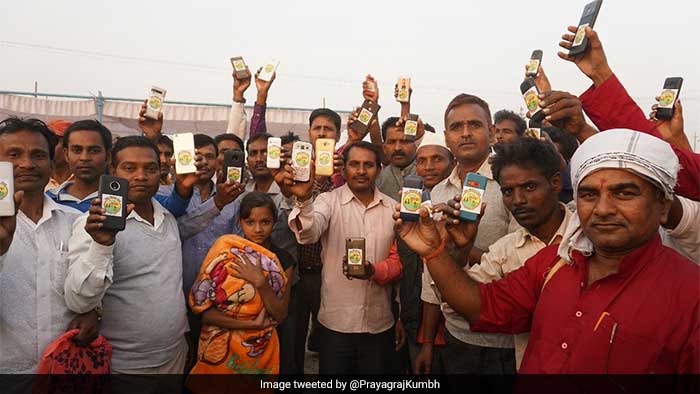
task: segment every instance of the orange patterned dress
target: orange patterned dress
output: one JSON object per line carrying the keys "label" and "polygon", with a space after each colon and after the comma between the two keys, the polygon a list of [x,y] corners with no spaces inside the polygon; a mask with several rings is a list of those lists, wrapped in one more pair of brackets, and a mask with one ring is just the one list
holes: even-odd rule
{"label": "orange patterned dress", "polygon": [[[245,255],[248,261],[255,264],[259,262],[271,288],[280,298],[287,282],[286,275],[276,255],[259,245],[235,235],[224,235],[217,240],[208,253],[202,265],[198,276],[189,295],[189,303],[193,313],[201,313],[213,307],[238,320],[254,320],[264,307],[261,297],[251,283],[232,276],[232,262],[240,262]],[[201,330],[196,364],[191,372],[193,374],[279,374],[279,340],[274,326],[259,330],[230,330],[204,324]]]}

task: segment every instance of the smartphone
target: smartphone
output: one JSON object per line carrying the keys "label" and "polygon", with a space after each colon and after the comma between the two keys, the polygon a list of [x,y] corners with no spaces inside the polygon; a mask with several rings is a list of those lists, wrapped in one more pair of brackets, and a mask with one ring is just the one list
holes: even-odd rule
{"label": "smartphone", "polygon": [[381,107],[374,102],[369,100],[365,100],[361,107],[360,113],[356,121],[352,123],[350,127],[357,132],[363,134],[367,132],[370,122],[376,117],[378,112]]}
{"label": "smartphone", "polygon": [[176,158],[176,174],[187,174],[196,172],[195,159],[195,153],[194,138],[192,133],[173,134],[174,157]]}
{"label": "smartphone", "polygon": [[419,116],[415,114],[410,114],[404,125],[404,135],[407,140],[415,141],[416,139],[418,127],[418,120]]}
{"label": "smartphone", "polygon": [[537,122],[530,120],[528,124],[528,128],[524,131],[524,136],[534,138],[539,140],[541,137],[541,130],[542,126],[541,122]]}
{"label": "smartphone", "polygon": [[267,145],[267,160],[266,164],[267,168],[277,169],[280,168],[281,146],[281,138],[277,137],[269,137]]}
{"label": "smartphone", "polygon": [[242,57],[239,56],[230,58],[233,67],[235,76],[238,79],[243,79],[251,77],[251,74],[249,68],[244,61]]}
{"label": "smartphone", "polygon": [[487,182],[487,178],[481,175],[474,173],[468,173],[464,182],[461,200],[460,219],[464,221],[476,221],[480,213]]}
{"label": "smartphone", "polygon": [[155,86],[152,86],[147,104],[146,111],[144,116],[151,119],[158,120],[159,114],[162,110],[162,105],[166,94],[166,90]]}
{"label": "smartphone", "polygon": [[346,258],[348,266],[348,272],[349,276],[364,276],[365,272],[364,268],[365,254],[365,238],[346,238]]}
{"label": "smartphone", "polygon": [[0,162],[0,216],[15,216],[14,184],[13,169],[13,164],[9,162]]}
{"label": "smartphone", "polygon": [[530,116],[531,120],[537,122],[541,122],[544,118],[544,114],[541,109],[539,105],[539,95],[540,93],[532,77],[528,77],[521,83],[520,88],[524,100]]}
{"label": "smartphone", "polygon": [[102,229],[119,231],[124,230],[126,222],[126,216],[128,197],[128,181],[125,179],[101,174],[98,192],[98,197],[101,201],[102,208],[105,210],[104,216],[105,216]]}
{"label": "smartphone", "polygon": [[224,152],[223,168],[225,172],[226,176],[226,182],[230,184],[237,182],[242,182],[244,165],[245,159],[245,154],[243,151],[236,149]]}
{"label": "smartphone", "polygon": [[301,182],[306,182],[310,181],[310,171],[312,152],[312,146],[309,142],[297,141],[293,144],[292,155],[292,168],[295,170],[294,181]]}
{"label": "smartphone", "polygon": [[534,50],[531,56],[526,73],[527,77],[535,77],[538,73],[539,68],[542,60],[543,54],[542,50]]}
{"label": "smartphone", "polygon": [[279,65],[279,61],[275,60],[273,60],[265,64],[260,73],[258,76],[258,78],[264,81],[270,81],[272,77]]}
{"label": "smartphone", "polygon": [[679,96],[683,81],[683,78],[679,77],[670,77],[665,79],[662,92],[658,95],[660,96],[656,113],[656,118],[662,120],[669,120],[672,118],[674,111],[674,106]]}
{"label": "smartphone", "polygon": [[315,175],[330,176],[334,173],[334,157],[335,139],[319,138],[316,140],[315,153]]}
{"label": "smartphone", "polygon": [[579,56],[586,52],[588,44],[588,40],[585,34],[585,28],[588,27],[593,28],[602,4],[602,0],[596,0],[587,4],[585,7],[578,25],[578,27],[572,46],[569,51],[569,56]]}
{"label": "smartphone", "polygon": [[397,101],[404,103],[409,102],[410,96],[410,77],[400,76],[397,83],[398,87]]}
{"label": "smartphone", "polygon": [[400,218],[404,221],[409,221],[411,222],[418,221],[419,215],[419,210],[422,205],[423,199],[423,178],[415,175],[407,175],[404,179],[401,195],[401,201]]}

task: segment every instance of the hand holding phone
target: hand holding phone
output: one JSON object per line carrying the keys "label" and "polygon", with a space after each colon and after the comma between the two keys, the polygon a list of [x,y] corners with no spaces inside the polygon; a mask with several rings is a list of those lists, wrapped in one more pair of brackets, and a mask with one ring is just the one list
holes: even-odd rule
{"label": "hand holding phone", "polygon": [[174,134],[173,139],[174,153],[176,174],[183,174],[194,173],[198,170],[195,165],[195,150],[194,137],[192,133],[182,133],[178,134]]}
{"label": "hand holding phone", "polygon": [[419,116],[415,114],[409,114],[404,124],[404,135],[407,140],[414,141],[417,139],[418,130],[419,126]]}
{"label": "hand holding phone", "polygon": [[542,50],[533,50],[530,60],[528,64],[526,72],[526,76],[533,77],[537,76],[539,69],[541,65],[543,54]]}
{"label": "hand holding phone", "polygon": [[545,115],[540,107],[539,103],[540,101],[539,96],[540,92],[533,78],[530,77],[525,79],[520,86],[520,89],[527,107],[529,115],[533,121],[537,122],[541,122]]}
{"label": "hand holding phone", "polygon": [[585,28],[589,27],[593,29],[601,7],[602,5],[602,0],[596,0],[587,4],[585,7],[581,17],[572,43],[568,55],[571,57],[581,56],[588,48],[588,39],[585,33]]}
{"label": "hand holding phone", "polygon": [[397,85],[397,91],[396,98],[398,102],[403,103],[407,103],[410,101],[411,91],[411,79],[405,76],[401,76],[398,80]]}
{"label": "hand holding phone", "polygon": [[268,82],[271,82],[273,77],[278,67],[280,62],[276,60],[272,60],[264,65],[257,76],[257,79]]}
{"label": "hand holding phone", "polygon": [[348,278],[369,279],[371,269],[371,265],[366,261],[365,246],[365,238],[346,238],[346,253],[343,264],[344,264],[343,271]]}
{"label": "hand holding phone", "polygon": [[236,149],[224,152],[223,168],[226,182],[230,184],[235,183],[243,183],[244,171],[245,153],[240,150]]}
{"label": "hand holding phone", "polygon": [[251,77],[250,71],[247,65],[244,61],[242,57],[238,56],[231,58],[231,63],[234,69],[234,74],[237,79],[246,79]]}
{"label": "hand holding phone", "polygon": [[155,120],[157,120],[161,117],[162,107],[166,92],[166,90],[156,86],[152,86],[149,97],[147,101],[147,105],[145,115],[145,117]]}
{"label": "hand holding phone", "polygon": [[294,171],[294,182],[309,182],[311,177],[312,147],[310,143],[302,141],[297,141],[293,144],[292,155],[292,167]]}
{"label": "hand holding phone", "polygon": [[461,199],[460,216],[460,220],[476,222],[481,212],[481,208],[483,203],[483,197],[487,183],[487,178],[481,175],[474,173],[468,173],[465,178]]}
{"label": "hand holding phone", "polygon": [[669,120],[673,117],[675,104],[678,99],[683,82],[683,78],[679,77],[670,77],[665,80],[662,91],[659,95],[658,104],[656,108],[656,118],[660,120]]}
{"label": "hand holding phone", "polygon": [[335,139],[319,138],[316,140],[315,155],[315,174],[318,176],[331,176],[334,172],[334,159]]}
{"label": "hand holding phone", "polygon": [[100,202],[98,206],[101,210],[102,214],[104,218],[101,222],[101,230],[106,230],[119,231],[124,230],[127,216],[128,191],[129,187],[128,181],[124,179],[107,175],[101,175],[98,192],[98,198]]}
{"label": "hand holding phone", "polygon": [[377,82],[372,76],[368,74],[365,79],[363,83],[363,99],[368,100],[378,103],[379,94]]}
{"label": "hand holding phone", "polygon": [[359,113],[356,119],[350,124],[350,128],[356,132],[361,135],[365,135],[367,132],[370,124],[376,117],[380,108],[381,108],[377,103],[369,100],[365,100],[362,105]]}
{"label": "hand holding phone", "polygon": [[281,142],[281,138],[277,137],[268,137],[267,150],[266,167],[272,169],[276,169],[280,168],[281,150],[282,146]]}
{"label": "hand holding phone", "polygon": [[412,222],[418,221],[419,217],[419,210],[422,205],[423,207],[423,177],[412,175],[407,175],[404,179],[401,195],[401,202],[400,217],[403,221]]}

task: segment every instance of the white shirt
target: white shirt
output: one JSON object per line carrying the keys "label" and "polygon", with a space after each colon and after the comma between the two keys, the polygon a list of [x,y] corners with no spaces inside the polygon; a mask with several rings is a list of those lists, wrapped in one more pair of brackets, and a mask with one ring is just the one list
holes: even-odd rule
{"label": "white shirt", "polygon": [[667,233],[675,242],[674,248],[697,264],[700,264],[700,202],[695,201],[679,196],[677,196],[681,203],[683,208],[683,214],[681,219],[677,226],[672,230],[667,230]]}
{"label": "white shirt", "polygon": [[46,347],[64,333],[75,314],[68,309],[64,301],[63,292],[63,283],[66,276],[68,244],[73,222],[81,213],[74,209],[57,204],[48,197],[44,197],[42,216],[38,222],[34,223],[20,210],[17,215],[17,224],[13,239],[8,252],[0,258],[0,373],[29,374],[35,373],[40,359]]}
{"label": "white shirt", "polygon": [[233,101],[231,109],[229,116],[226,133],[236,135],[244,141],[247,140],[247,133],[246,129],[247,117],[243,103]]}
{"label": "white shirt", "polygon": [[69,247],[70,266],[65,284],[65,298],[67,306],[79,313],[89,311],[102,302],[103,317],[100,331],[113,347],[112,365],[114,369],[131,369],[159,367],[173,360],[181,350],[187,326],[185,300],[182,288],[182,258],[181,243],[176,219],[153,198],[154,216],[153,226],[134,211],[127,218],[125,231],[118,232],[113,246],[106,246],[96,243],[84,229],[87,213],[75,221]]}

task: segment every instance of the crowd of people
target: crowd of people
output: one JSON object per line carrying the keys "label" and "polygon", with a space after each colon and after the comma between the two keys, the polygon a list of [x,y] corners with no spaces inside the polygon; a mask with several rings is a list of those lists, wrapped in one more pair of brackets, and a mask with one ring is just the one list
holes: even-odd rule
{"label": "crowd of people", "polygon": [[[360,107],[347,120],[347,142],[335,148],[333,176],[316,176],[312,165],[310,182],[296,181],[290,153],[299,136],[290,133],[282,137],[281,168],[267,167],[266,101],[275,79],[233,77],[233,102],[227,131],[215,137],[195,134],[196,173],[175,174],[173,140],[164,134],[168,120],[146,118],[144,102],[138,123],[143,135],[117,138],[97,120],[43,122],[36,119],[7,118],[0,123],[0,160],[13,164],[16,215],[0,217],[0,373],[35,374],[47,347],[67,331],[76,329],[75,344],[88,347],[100,335],[111,345],[112,374],[302,374],[307,350],[319,353],[319,374],[700,373],[699,325],[700,285],[700,155],[692,151],[684,133],[681,102],[676,101],[672,120],[659,120],[639,108],[610,67],[597,32],[587,27],[588,51],[576,58],[559,53],[593,81],[582,95],[555,90],[540,65],[535,78],[545,119],[540,138],[528,136],[526,119],[507,109],[493,114],[484,98],[460,93],[446,106],[443,132],[419,120],[416,139],[404,133],[411,100],[401,103],[401,116],[373,117],[363,135],[350,126],[360,118]],[[126,227],[120,231],[103,228],[107,216],[99,197],[100,176],[108,173],[129,183]],[[482,209],[477,222],[460,219],[461,196],[467,173],[486,178]],[[319,138],[341,140],[341,117],[329,108],[318,108],[310,114],[308,136],[313,147]],[[399,205],[405,177],[418,175],[428,196],[415,222],[402,218]],[[226,151],[245,151],[247,169],[241,182],[229,182],[223,164]],[[363,274],[350,274],[346,246],[347,238],[364,238]],[[378,82],[369,76],[362,84],[362,98],[379,103]],[[257,91],[250,126],[245,111],[245,94],[254,80]],[[577,28],[570,27],[560,45],[570,49]]]}

